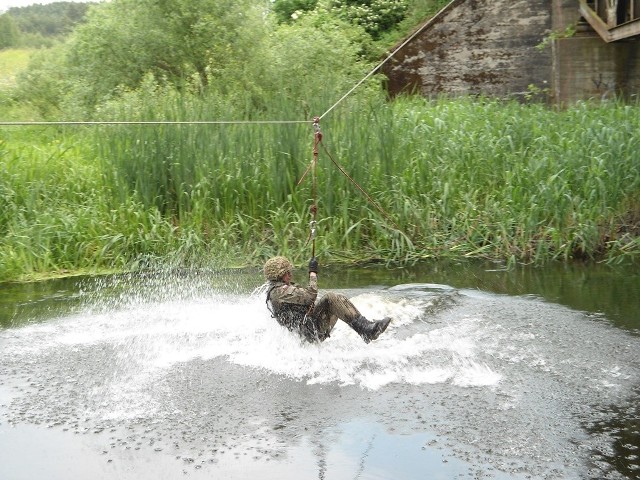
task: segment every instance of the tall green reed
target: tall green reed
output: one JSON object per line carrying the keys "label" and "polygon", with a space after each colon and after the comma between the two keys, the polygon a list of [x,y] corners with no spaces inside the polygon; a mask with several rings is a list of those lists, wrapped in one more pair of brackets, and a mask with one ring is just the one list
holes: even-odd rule
{"label": "tall green reed", "polygon": [[[485,257],[512,263],[590,258],[612,262],[637,259],[640,211],[639,110],[637,105],[581,103],[564,110],[486,99],[429,100],[405,97],[389,102],[373,97],[350,99],[336,108],[321,121],[323,139],[316,168],[316,199],[311,174],[296,185],[312,162],[313,132],[310,122],[302,124],[142,125],[103,126],[92,130],[42,131],[43,142],[17,134],[4,134],[0,170],[0,278],[14,278],[26,273],[99,268],[130,268],[168,260],[183,266],[208,260],[224,264],[255,264],[276,253],[286,254],[301,264],[310,253],[309,230],[310,205],[317,199],[319,220],[315,251],[326,261],[411,261],[439,257]],[[164,101],[140,106],[132,119],[166,120],[271,119],[276,110],[289,119],[301,120],[298,105],[290,105],[285,97],[261,113],[224,105],[213,98],[206,104],[171,96]],[[334,159],[392,218],[390,222],[333,163]]]}
{"label": "tall green reed", "polygon": [[[483,99],[436,100],[401,98],[391,103],[376,99],[335,110],[322,124],[324,137],[316,172],[318,205],[320,209],[323,254],[330,257],[412,259],[446,255],[486,256],[528,262],[555,259],[610,257],[633,250],[627,239],[622,253],[616,245],[624,208],[638,191],[637,140],[633,132],[638,126],[637,106],[580,104],[561,112],[540,106]],[[102,155],[125,182],[117,184],[124,197],[133,195],[147,207],[154,206],[178,225],[189,221],[195,212],[191,202],[198,204],[199,226],[253,221],[254,228],[242,228],[236,235],[239,242],[267,244],[253,252],[289,251],[298,259],[304,255],[295,253],[306,234],[309,204],[313,201],[310,174],[299,187],[295,186],[311,160],[312,132],[308,125],[209,125],[203,126],[121,129],[104,139]],[[334,159],[387,210],[399,228],[379,214],[357,187],[333,165]],[[121,145],[130,145],[126,158],[118,154]],[[289,222],[270,221],[286,214]],[[295,238],[280,233],[296,231]]]}

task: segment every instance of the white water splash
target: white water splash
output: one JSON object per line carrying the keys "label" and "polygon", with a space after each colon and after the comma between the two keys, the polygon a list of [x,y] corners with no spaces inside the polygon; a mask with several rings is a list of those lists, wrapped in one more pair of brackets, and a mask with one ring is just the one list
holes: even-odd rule
{"label": "white water splash", "polygon": [[338,322],[329,339],[318,346],[302,342],[297,336],[280,327],[267,311],[263,295],[213,295],[183,300],[136,304],[92,314],[80,314],[13,331],[22,341],[12,347],[28,356],[54,350],[76,351],[80,348],[105,349],[113,356],[112,364],[105,367],[105,381],[91,389],[98,409],[109,418],[132,417],[152,413],[157,408],[148,392],[174,365],[198,359],[207,360],[223,358],[232,363],[315,384],[337,383],[375,390],[392,383],[424,384],[449,383],[463,387],[491,387],[500,381],[501,375],[479,361],[482,346],[478,344],[478,333],[483,324],[470,318],[462,318],[455,324],[427,329],[414,327],[415,333],[404,332],[412,326],[423,326],[420,319],[431,300],[412,300],[380,291],[358,295],[352,299],[362,313],[373,319],[390,316],[394,319],[387,331],[376,341],[366,345],[344,322]]}

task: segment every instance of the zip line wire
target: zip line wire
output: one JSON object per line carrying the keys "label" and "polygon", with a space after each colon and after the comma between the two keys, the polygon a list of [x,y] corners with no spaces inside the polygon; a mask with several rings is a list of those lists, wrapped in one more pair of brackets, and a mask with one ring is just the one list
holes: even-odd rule
{"label": "zip line wire", "polygon": [[397,47],[383,60],[377,65],[353,87],[346,93],[332,106],[323,114],[318,118],[322,119],[350,95],[362,84],[381,68],[385,64],[401,49],[409,43],[428,26],[432,22],[427,21],[418,29],[412,34],[402,43]]}
{"label": "zip line wire", "polygon": [[230,121],[216,120],[210,121],[49,121],[34,121],[30,122],[12,121],[1,121],[0,126],[66,126],[89,125],[204,125],[219,124],[223,125],[238,124],[297,124],[310,123],[310,121],[300,120],[295,121],[283,120],[266,120],[246,121],[228,120]]}

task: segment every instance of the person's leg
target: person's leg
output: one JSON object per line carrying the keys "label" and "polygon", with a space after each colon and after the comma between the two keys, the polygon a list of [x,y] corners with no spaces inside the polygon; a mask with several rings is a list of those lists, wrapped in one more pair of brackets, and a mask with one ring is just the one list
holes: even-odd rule
{"label": "person's leg", "polygon": [[376,339],[387,327],[390,322],[388,318],[375,322],[371,322],[364,317],[347,297],[341,294],[329,292],[319,300],[314,308],[313,315],[319,340],[322,341],[329,337],[330,332],[336,324],[338,318],[342,320],[361,336],[366,343]]}
{"label": "person's leg", "polygon": [[316,304],[311,315],[304,320],[311,323],[311,325],[307,324],[309,333],[305,337],[315,337],[315,341],[323,341],[329,338],[331,331],[337,322],[338,318],[342,318],[342,315],[353,316],[358,314],[352,304],[351,306],[355,313],[350,309],[348,304],[340,305],[344,303],[340,300],[336,294],[330,292],[323,296]]}
{"label": "person's leg", "polygon": [[332,327],[334,326],[338,318],[348,322],[360,316],[360,313],[350,300],[346,296],[332,292],[327,292],[316,304],[313,311],[314,315],[317,315],[326,319],[332,318],[333,323]]}

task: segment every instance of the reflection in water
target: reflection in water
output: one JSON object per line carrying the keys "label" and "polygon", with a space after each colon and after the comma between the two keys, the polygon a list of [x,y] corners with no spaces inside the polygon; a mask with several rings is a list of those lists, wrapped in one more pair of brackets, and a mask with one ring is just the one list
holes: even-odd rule
{"label": "reflection in water", "polygon": [[[385,336],[367,346],[342,323],[323,346],[302,344],[270,319],[262,296],[251,295],[261,281],[257,272],[219,274],[126,276],[46,282],[10,304],[20,286],[0,290],[0,303],[13,306],[2,323],[15,325],[0,331],[0,434],[17,445],[26,427],[33,446],[60,438],[59,445],[69,444],[67,453],[81,452],[91,478],[162,478],[172,478],[185,472],[193,476],[268,476],[282,478],[584,478],[632,478],[640,472],[637,398],[640,381],[640,338],[628,330],[638,329],[637,319],[622,312],[637,310],[639,298],[632,296],[638,278],[626,273],[616,294],[571,304],[575,290],[566,278],[555,285],[542,274],[508,273],[467,266],[401,270],[365,269],[353,280],[353,271],[323,275],[320,286],[343,287],[363,313],[374,318],[390,315],[395,319]],[[32,478],[48,466],[45,458],[28,465],[32,452],[15,449],[0,467],[0,478]],[[583,285],[609,284],[597,275],[580,271],[566,274]],[[627,298],[636,305],[608,307],[602,299]],[[163,467],[144,469],[144,462]],[[614,312],[616,329],[607,312]]]}

